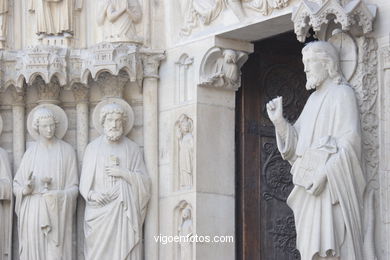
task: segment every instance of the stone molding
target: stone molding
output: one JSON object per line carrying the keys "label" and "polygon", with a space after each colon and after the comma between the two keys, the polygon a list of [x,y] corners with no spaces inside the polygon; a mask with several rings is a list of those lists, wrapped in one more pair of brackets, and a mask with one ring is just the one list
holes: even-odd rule
{"label": "stone molding", "polygon": [[304,42],[306,38],[310,28],[312,28],[320,40],[326,40],[324,37],[324,30],[328,25],[330,20],[334,18],[334,22],[340,24],[343,31],[350,31],[354,28],[358,27],[362,33],[359,34],[367,34],[373,30],[373,23],[376,16],[377,8],[375,5],[366,4],[360,0],[353,0],[343,5],[339,0],[329,0],[325,1],[320,5],[312,1],[306,0],[302,0],[298,6],[298,7],[293,10],[292,19],[294,26],[294,30],[297,36],[297,38],[300,42]]}

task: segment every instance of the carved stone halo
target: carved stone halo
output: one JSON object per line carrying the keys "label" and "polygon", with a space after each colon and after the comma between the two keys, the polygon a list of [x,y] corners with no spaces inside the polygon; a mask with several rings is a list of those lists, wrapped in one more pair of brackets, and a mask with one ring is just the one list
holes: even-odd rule
{"label": "carved stone halo", "polygon": [[100,114],[101,110],[105,105],[114,103],[120,105],[126,113],[127,119],[124,124],[123,134],[126,135],[130,132],[133,126],[134,122],[134,114],[133,110],[129,104],[125,101],[123,99],[117,98],[108,98],[101,101],[101,102],[97,104],[94,110],[92,120],[93,118],[93,124],[96,130],[102,135],[104,132],[103,127],[100,123]]}
{"label": "carved stone halo", "polygon": [[45,108],[51,110],[54,115],[58,123],[56,126],[55,136],[60,139],[62,139],[65,135],[67,131],[68,127],[68,119],[66,114],[64,110],[60,107],[56,105],[52,104],[43,104],[36,106],[29,114],[27,120],[27,129],[30,135],[36,140],[39,138],[39,134],[33,127],[33,116],[36,110],[40,108]]}

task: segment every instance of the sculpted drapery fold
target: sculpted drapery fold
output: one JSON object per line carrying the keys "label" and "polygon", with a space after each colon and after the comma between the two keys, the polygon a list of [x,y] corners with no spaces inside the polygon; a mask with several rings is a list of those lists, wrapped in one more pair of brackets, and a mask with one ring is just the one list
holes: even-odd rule
{"label": "sculpted drapery fold", "polygon": [[[125,135],[132,127],[133,114],[129,105],[120,99],[117,104],[105,104],[103,100],[95,109],[94,115],[95,125],[103,134],[88,145],[84,156],[80,184],[80,192],[86,201],[84,226],[85,242],[85,255],[87,260],[103,259],[122,260],[142,260],[142,228],[146,214],[147,206],[150,196],[150,180],[146,169],[141,151],[137,144],[129,139]],[[125,114],[129,116],[128,120],[122,120]],[[104,129],[100,129],[102,124]]]}
{"label": "sculpted drapery fold", "polygon": [[[61,140],[56,140],[51,147],[47,147],[43,144],[38,142],[34,144],[28,149],[23,157],[20,167],[16,174],[14,181],[14,191],[16,198],[15,210],[18,217],[19,243],[19,252],[21,260],[35,260],[64,259],[71,260],[73,248],[72,240],[73,226],[73,217],[76,207],[76,200],[78,192],[78,178],[75,152],[71,146]],[[35,181],[34,191],[28,196],[23,194],[24,187],[28,180],[33,178]],[[52,178],[50,184],[50,191],[45,194],[40,193],[46,188],[43,180],[49,176]]]}
{"label": "sculpted drapery fold", "polygon": [[282,101],[281,97],[276,98],[267,104],[267,110],[271,120],[275,125],[278,148],[284,159],[289,161],[292,166],[291,172],[295,187],[287,199],[287,203],[293,211],[297,233],[297,248],[300,252],[302,260],[333,259],[339,258],[343,260],[363,260],[363,247],[364,237],[362,224],[363,204],[363,194],[366,186],[366,182],[361,163],[361,136],[360,115],[354,91],[349,85],[345,84],[338,65],[337,52],[332,45],[326,42],[316,42],[308,45],[303,50],[303,59],[307,76],[306,89],[317,89],[310,96],[300,116],[293,126],[282,117]]}
{"label": "sculpted drapery fold", "polygon": [[82,5],[82,0],[29,0],[28,10],[35,12],[36,28],[36,33],[39,34],[51,35],[68,34],[73,34],[74,30],[74,11],[81,9]]}
{"label": "sculpted drapery fold", "polygon": [[7,153],[4,149],[0,148],[0,221],[0,260],[11,260],[12,240],[12,224],[13,210],[12,203],[13,205],[12,186],[12,175]]}

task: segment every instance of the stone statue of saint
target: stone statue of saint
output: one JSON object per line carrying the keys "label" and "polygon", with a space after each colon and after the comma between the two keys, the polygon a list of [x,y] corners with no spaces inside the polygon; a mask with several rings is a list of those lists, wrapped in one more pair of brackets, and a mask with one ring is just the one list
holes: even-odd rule
{"label": "stone statue of saint", "polygon": [[283,116],[282,97],[277,97],[266,104],[269,117],[275,126],[277,143],[278,148],[283,158],[292,164],[291,172],[293,176],[294,189],[289,196],[287,202],[294,213],[297,235],[297,247],[300,252],[302,260],[333,259],[346,260],[363,260],[363,240],[362,217],[363,194],[366,183],[361,164],[361,140],[360,115],[354,91],[346,82],[340,70],[338,52],[330,43],[320,41],[307,44],[302,50],[304,66],[307,78],[306,89],[316,89],[310,96],[301,114],[293,126]]}
{"label": "stone statue of saint", "polygon": [[187,208],[183,209],[181,219],[182,220],[180,224],[179,231],[179,236],[184,237],[186,237],[186,239],[181,238],[180,243],[180,260],[191,260],[192,258],[192,243],[190,239],[193,234],[193,225],[191,213],[191,209],[187,207]]}
{"label": "stone statue of saint", "polygon": [[142,15],[142,10],[139,4],[138,0],[103,0],[98,12],[98,16],[97,19],[98,25],[102,27],[103,33],[103,40],[109,42],[141,42],[142,40],[136,35],[136,31],[135,24],[141,21]]}
{"label": "stone statue of saint", "polygon": [[36,22],[36,33],[42,37],[44,35],[62,35],[66,37],[71,37],[74,31],[73,20],[75,10],[81,9],[82,4],[82,0],[29,0],[29,11],[35,12]]}
{"label": "stone statue of saint", "polygon": [[[11,260],[12,228],[12,221],[13,209],[12,205],[13,201],[12,190],[12,176],[10,164],[7,153],[4,149],[0,148],[0,260]],[[0,129],[2,129],[2,120],[0,117]]]}
{"label": "stone statue of saint", "polygon": [[193,133],[192,135],[193,128],[193,124],[192,119],[187,116],[188,115],[182,114],[176,124],[177,131],[178,145],[178,159],[179,181],[179,189],[188,189],[192,187],[193,175],[193,158],[194,154]]}
{"label": "stone statue of saint", "polygon": [[9,3],[7,2],[10,0],[0,0],[0,49],[4,49],[6,46],[7,29],[8,25],[8,7]]}
{"label": "stone statue of saint", "polygon": [[14,193],[16,197],[15,210],[18,217],[19,251],[20,260],[72,260],[73,244],[72,242],[73,223],[78,191],[78,183],[77,164],[75,152],[71,145],[61,140],[67,129],[67,118],[65,112],[56,105],[45,104],[38,106],[31,111],[28,117],[27,127],[30,134],[36,141],[27,150],[23,157],[19,168],[14,179]]}
{"label": "stone statue of saint", "polygon": [[150,196],[150,179],[147,173],[143,158],[142,152],[137,144],[126,137],[132,128],[134,116],[131,108],[124,100],[114,98],[101,101],[95,108],[93,116],[94,126],[101,135],[87,146],[84,157],[80,182],[80,191],[86,202],[84,227],[85,239],[85,260],[105,259],[116,260],[140,260],[142,256],[142,229]]}

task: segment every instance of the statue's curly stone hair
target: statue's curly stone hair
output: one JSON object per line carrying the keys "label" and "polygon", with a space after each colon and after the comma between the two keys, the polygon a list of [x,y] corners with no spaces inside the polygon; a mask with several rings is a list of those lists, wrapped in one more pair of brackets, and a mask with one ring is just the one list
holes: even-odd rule
{"label": "statue's curly stone hair", "polygon": [[110,103],[105,105],[104,105],[100,112],[100,124],[103,125],[108,114],[117,113],[122,115],[122,118],[125,122],[126,120],[126,113],[124,109],[118,104],[114,103]]}
{"label": "statue's curly stone hair", "polygon": [[36,110],[33,115],[32,126],[34,130],[35,131],[39,132],[39,122],[41,119],[48,118],[53,118],[57,128],[58,122],[54,114],[51,110],[47,108],[41,107]]}

